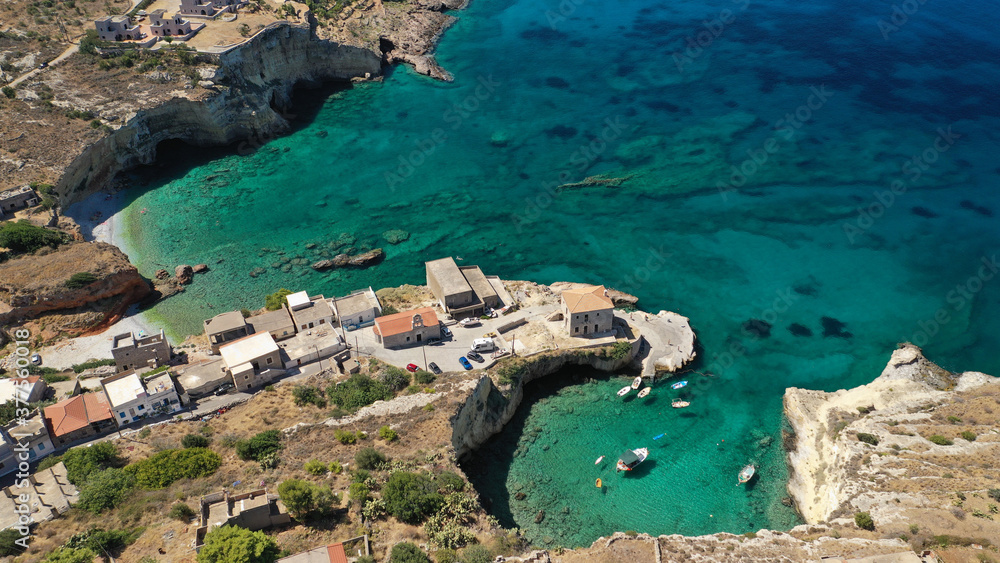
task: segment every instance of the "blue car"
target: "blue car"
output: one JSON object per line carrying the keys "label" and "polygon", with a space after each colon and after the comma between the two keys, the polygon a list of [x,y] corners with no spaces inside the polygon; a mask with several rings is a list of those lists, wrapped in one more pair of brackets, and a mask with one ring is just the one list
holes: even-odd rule
{"label": "blue car", "polygon": [[464,368],[464,369],[469,370],[473,369],[472,365],[467,358],[463,356],[459,358],[459,361]]}

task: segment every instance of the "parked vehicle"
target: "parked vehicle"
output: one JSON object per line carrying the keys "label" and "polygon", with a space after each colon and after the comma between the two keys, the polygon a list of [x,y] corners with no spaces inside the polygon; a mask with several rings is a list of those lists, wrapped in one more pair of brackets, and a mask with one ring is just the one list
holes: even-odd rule
{"label": "parked vehicle", "polygon": [[214,393],[217,396],[225,395],[231,390],[235,388],[235,385],[232,383],[224,383],[217,388]]}
{"label": "parked vehicle", "polygon": [[441,329],[442,335],[447,338],[451,338],[453,335],[452,331],[447,327],[442,325]]}
{"label": "parked vehicle", "polygon": [[31,364],[36,365],[36,366],[41,365],[42,361],[42,360],[41,356],[37,353],[35,353],[31,355],[30,360]]}
{"label": "parked vehicle", "polygon": [[463,327],[468,327],[481,326],[481,321],[477,318],[471,317],[462,320],[459,324]]}
{"label": "parked vehicle", "polygon": [[481,355],[474,351],[471,351],[467,353],[467,357],[472,360],[477,362],[480,363],[484,362],[484,358]]}
{"label": "parked vehicle", "polygon": [[406,370],[410,372],[415,372],[419,369],[417,365],[412,363],[408,363],[406,367]]}
{"label": "parked vehicle", "polygon": [[442,371],[436,363],[432,362],[431,362],[428,367],[429,367],[431,371],[435,374],[440,374],[443,372]]}
{"label": "parked vehicle", "polygon": [[463,356],[459,358],[459,361],[461,365],[462,365],[464,369],[469,370],[473,369],[472,365],[467,358]]}
{"label": "parked vehicle", "polygon": [[492,338],[480,338],[474,340],[471,346],[471,350],[477,352],[492,352],[495,348]]}

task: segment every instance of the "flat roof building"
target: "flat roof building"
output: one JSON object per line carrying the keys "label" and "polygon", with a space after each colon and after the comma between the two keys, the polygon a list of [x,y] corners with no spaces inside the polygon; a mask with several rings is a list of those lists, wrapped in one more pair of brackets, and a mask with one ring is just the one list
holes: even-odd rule
{"label": "flat roof building", "polygon": [[306,291],[302,291],[286,296],[289,309],[297,331],[300,332],[332,325],[334,317],[332,308],[329,303],[322,295],[309,297]]}
{"label": "flat roof building", "polygon": [[261,332],[243,338],[227,344],[221,347],[220,351],[225,367],[232,377],[234,383],[239,390],[244,391],[262,384],[269,383],[275,377],[283,373],[280,350],[271,334],[266,332]]}
{"label": "flat roof building", "polygon": [[248,325],[246,320],[240,311],[233,311],[222,313],[204,321],[204,329],[213,353],[219,353],[219,347],[224,344],[244,337],[252,333],[254,329]]}
{"label": "flat roof building", "polygon": [[280,309],[273,311],[269,311],[258,315],[252,316],[246,319],[251,329],[251,333],[258,333],[265,332],[270,333],[275,340],[279,340],[293,336],[296,332],[294,323],[290,314],[283,305]]}
{"label": "flat roof building", "polygon": [[366,326],[374,321],[382,312],[382,307],[374,290],[370,287],[363,290],[358,290],[344,297],[332,299],[335,311],[338,316],[338,323],[345,328]]}
{"label": "flat roof building", "polygon": [[425,262],[427,284],[444,310],[456,318],[483,315],[487,307],[497,307],[500,301],[496,291],[478,266],[470,266],[458,267],[452,257]]}
{"label": "flat roof building", "polygon": [[161,373],[144,382],[134,370],[102,379],[101,384],[110,405],[113,414],[118,424],[122,425],[151,416],[175,412],[181,409],[180,398],[168,372]]}
{"label": "flat roof building", "polygon": [[112,352],[118,372],[138,369],[145,367],[154,368],[169,364],[172,353],[172,349],[162,330],[157,334],[145,336],[141,334],[138,338],[131,332],[120,334],[113,337]]}
{"label": "flat roof building", "polygon": [[18,402],[24,404],[30,403],[42,400],[45,396],[48,388],[46,382],[38,376],[29,376],[24,378],[6,378],[0,379],[0,405],[9,401]]}

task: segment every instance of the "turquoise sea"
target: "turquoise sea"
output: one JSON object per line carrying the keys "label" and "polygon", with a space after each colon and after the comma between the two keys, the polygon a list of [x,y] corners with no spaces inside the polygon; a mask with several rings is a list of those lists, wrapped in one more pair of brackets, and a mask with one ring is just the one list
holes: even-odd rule
{"label": "turquoise sea", "polygon": [[[125,212],[133,257],[145,275],[183,263],[212,265],[186,292],[157,306],[151,313],[176,336],[199,331],[202,319],[228,309],[261,306],[265,294],[282,287],[332,295],[362,287],[424,282],[423,260],[453,254],[507,279],[600,282],[637,295],[646,310],[670,309],[691,317],[701,345],[699,369],[716,377],[689,376],[692,408],[680,413],[665,408],[667,392],[623,403],[612,394],[625,380],[605,377],[573,385],[575,372],[532,386],[519,420],[465,466],[486,500],[505,524],[519,526],[539,545],[582,545],[615,530],[689,534],[791,527],[796,517],[782,504],[786,471],[780,449],[781,394],[788,385],[831,390],[866,383],[879,374],[896,342],[912,340],[946,368],[1000,373],[1000,280],[993,278],[1000,234],[994,213],[1000,213],[1000,37],[995,32],[993,3],[983,0],[927,1],[783,0],[474,0],[439,45],[438,61],[457,76],[453,84],[436,83],[402,68],[391,69],[383,83],[303,93],[291,109],[297,130],[248,154],[234,147],[212,150],[164,146],[161,155],[185,166],[137,169]],[[337,239],[358,250],[383,246],[389,257],[370,270],[316,273],[307,265],[329,254]],[[651,448],[651,457],[638,474],[619,479],[592,460],[640,445]],[[735,474],[749,458],[761,464],[761,478],[751,490],[735,487]],[[598,175],[625,179],[620,185],[557,190],[555,186]],[[393,247],[381,235],[392,228],[410,232],[409,240]],[[607,480],[604,493],[593,487],[596,476]]]}

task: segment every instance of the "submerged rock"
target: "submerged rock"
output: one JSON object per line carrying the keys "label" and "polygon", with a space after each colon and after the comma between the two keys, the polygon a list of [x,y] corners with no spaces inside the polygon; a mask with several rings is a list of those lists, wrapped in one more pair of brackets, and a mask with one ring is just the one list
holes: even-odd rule
{"label": "submerged rock", "polygon": [[393,245],[401,243],[409,239],[410,237],[410,233],[400,229],[392,229],[382,233],[383,238],[388,242]]}
{"label": "submerged rock", "polygon": [[851,338],[853,335],[849,332],[845,331],[846,324],[832,317],[824,316],[821,320],[823,328],[823,333],[824,337],[828,337]]}
{"label": "submerged rock", "polygon": [[193,268],[189,265],[180,265],[175,268],[175,276],[178,283],[182,284],[186,284],[190,283],[194,273]]}
{"label": "submerged rock", "polygon": [[742,323],[742,329],[746,334],[762,338],[767,338],[770,336],[772,325],[765,321],[758,319],[751,319]]}
{"label": "submerged rock", "polygon": [[313,263],[311,267],[315,270],[322,271],[334,268],[352,267],[365,268],[378,264],[384,259],[385,255],[384,251],[380,247],[370,251],[355,255],[341,254],[336,255],[331,259],[323,260]]}
{"label": "submerged rock", "polygon": [[797,323],[792,323],[787,327],[790,333],[795,336],[800,337],[811,337],[813,334],[812,330],[805,326],[801,324]]}

